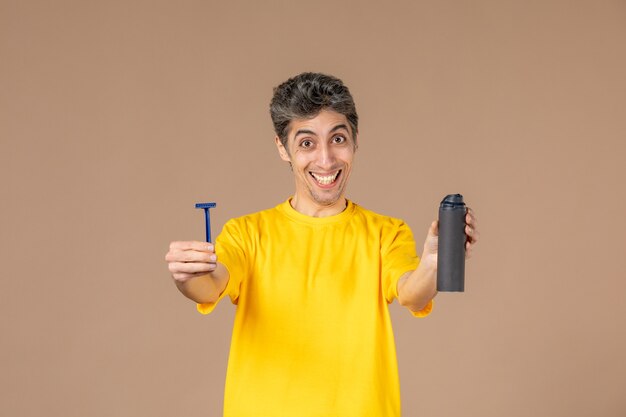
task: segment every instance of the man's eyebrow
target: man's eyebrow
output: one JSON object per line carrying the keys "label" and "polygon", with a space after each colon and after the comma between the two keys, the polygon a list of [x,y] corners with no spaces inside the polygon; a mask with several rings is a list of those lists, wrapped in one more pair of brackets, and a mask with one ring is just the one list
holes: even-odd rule
{"label": "man's eyebrow", "polygon": [[344,124],[340,124],[336,126],[330,131],[331,133],[336,131],[339,130],[343,129],[349,132],[348,126]]}
{"label": "man's eyebrow", "polygon": [[294,138],[301,134],[305,134],[316,135],[316,133],[310,130],[306,129],[301,129],[297,130],[294,136]]}
{"label": "man's eyebrow", "polygon": [[[306,129],[301,129],[297,130],[294,136],[294,138],[301,134],[306,134],[315,135],[317,134],[313,131]],[[339,130],[343,129],[349,132],[349,130],[346,124],[339,124],[332,128],[330,132],[328,133],[332,133],[338,130]]]}

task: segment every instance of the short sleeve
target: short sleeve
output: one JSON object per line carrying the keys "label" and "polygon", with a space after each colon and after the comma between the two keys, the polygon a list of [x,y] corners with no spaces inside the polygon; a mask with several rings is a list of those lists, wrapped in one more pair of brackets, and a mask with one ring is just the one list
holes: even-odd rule
{"label": "short sleeve", "polygon": [[416,269],[419,263],[419,259],[416,253],[414,239],[411,230],[404,222],[395,219],[391,219],[383,227],[381,233],[381,274],[382,286],[386,300],[389,304],[398,296],[397,289],[397,284],[402,275],[408,272]]}
{"label": "short sleeve", "polygon": [[218,299],[215,303],[197,303],[197,310],[202,314],[207,314],[211,313],[222,298],[229,296],[233,304],[237,304],[242,280],[246,278],[248,267],[248,262],[246,250],[246,242],[243,237],[241,229],[241,222],[236,219],[232,219],[225,224],[222,231],[215,241],[215,250],[218,261],[225,266],[229,273],[229,280],[225,289],[220,295]]}
{"label": "short sleeve", "polygon": [[427,305],[422,309],[419,311],[415,312],[411,311],[411,314],[415,317],[422,318],[427,316],[431,313],[433,309],[434,301],[431,299]]}

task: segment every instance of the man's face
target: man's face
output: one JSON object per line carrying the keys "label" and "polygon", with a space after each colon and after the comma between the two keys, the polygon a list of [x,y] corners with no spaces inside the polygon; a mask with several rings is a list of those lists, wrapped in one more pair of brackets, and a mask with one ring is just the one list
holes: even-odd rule
{"label": "man's face", "polygon": [[331,110],[322,110],[317,116],[311,119],[295,119],[290,124],[286,150],[277,136],[276,142],[281,158],[291,163],[295,181],[296,193],[292,202],[295,208],[306,214],[313,214],[325,209],[336,208],[343,210],[345,203],[344,193],[351,170],[354,155],[356,148],[355,140],[350,132],[349,124],[345,116]]}

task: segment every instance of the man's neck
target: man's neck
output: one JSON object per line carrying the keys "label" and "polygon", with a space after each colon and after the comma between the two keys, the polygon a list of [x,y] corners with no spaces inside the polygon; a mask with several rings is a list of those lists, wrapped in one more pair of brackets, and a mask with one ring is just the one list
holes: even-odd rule
{"label": "man's neck", "polygon": [[329,205],[321,205],[315,202],[300,198],[299,199],[297,194],[289,200],[291,205],[296,211],[302,214],[313,217],[326,217],[339,214],[345,210],[347,206],[347,202],[346,198],[342,196],[335,202]]}

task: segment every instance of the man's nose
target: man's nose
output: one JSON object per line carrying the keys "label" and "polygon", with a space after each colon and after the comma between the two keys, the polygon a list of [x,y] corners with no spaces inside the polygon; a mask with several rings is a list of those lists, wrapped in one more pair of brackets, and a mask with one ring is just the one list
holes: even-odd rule
{"label": "man's nose", "polygon": [[327,143],[321,147],[320,151],[319,162],[320,167],[329,168],[333,166],[335,162],[335,158],[334,151]]}

